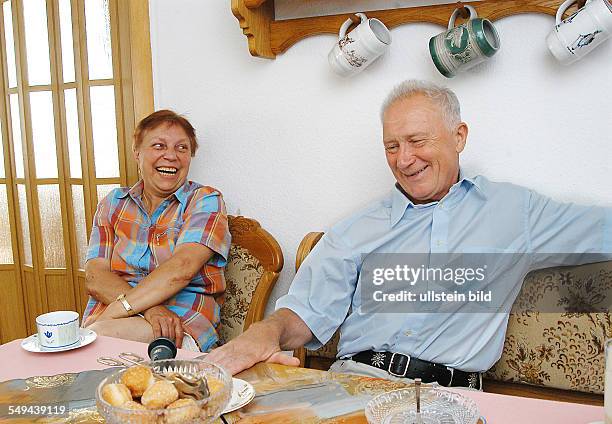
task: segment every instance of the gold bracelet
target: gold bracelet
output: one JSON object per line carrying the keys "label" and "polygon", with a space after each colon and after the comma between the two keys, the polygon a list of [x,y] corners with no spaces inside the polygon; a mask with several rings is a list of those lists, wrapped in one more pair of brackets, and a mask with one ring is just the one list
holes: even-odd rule
{"label": "gold bracelet", "polygon": [[126,298],[126,294],[122,292],[116,299],[116,301],[118,301],[122,304],[126,311],[128,315],[128,317],[135,315],[134,309],[132,307]]}

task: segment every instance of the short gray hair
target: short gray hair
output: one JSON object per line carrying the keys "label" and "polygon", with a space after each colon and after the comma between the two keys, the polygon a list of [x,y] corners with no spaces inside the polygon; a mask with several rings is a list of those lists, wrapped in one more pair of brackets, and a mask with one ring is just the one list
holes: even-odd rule
{"label": "short gray hair", "polygon": [[380,114],[381,122],[384,122],[384,116],[389,107],[398,101],[409,98],[415,95],[423,95],[437,102],[442,110],[447,126],[451,129],[461,122],[460,105],[457,97],[453,91],[446,87],[443,87],[428,81],[422,80],[406,80],[393,88],[386,98],[382,105]]}

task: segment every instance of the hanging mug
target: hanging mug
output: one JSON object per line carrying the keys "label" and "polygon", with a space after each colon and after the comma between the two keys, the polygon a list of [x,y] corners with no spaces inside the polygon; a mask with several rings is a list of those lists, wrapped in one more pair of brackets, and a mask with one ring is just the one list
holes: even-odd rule
{"label": "hanging mug", "polygon": [[440,73],[448,78],[454,77],[457,73],[462,72],[483,62],[493,55],[499,50],[500,44],[499,36],[493,24],[488,19],[478,18],[476,11],[472,6],[465,5],[470,14],[469,20],[461,25],[455,27],[455,21],[462,8],[455,9],[449,21],[448,30],[431,38],[429,42],[429,50],[434,64]]}
{"label": "hanging mug", "polygon": [[352,76],[360,72],[368,66],[386,51],[391,43],[391,38],[389,30],[380,20],[373,18],[368,19],[366,15],[362,13],[357,13],[361,21],[359,25],[347,34],[347,31],[353,21],[349,18],[342,25],[340,29],[338,42],[333,47],[327,56],[331,67],[334,72],[344,77]]}
{"label": "hanging mug", "polygon": [[609,0],[587,0],[585,6],[579,9],[563,21],[562,17],[565,12],[576,0],[568,0],[560,5],[556,15],[556,24],[554,28],[547,36],[546,41],[549,49],[558,61],[566,65],[576,61],[584,56],[609,37],[612,32],[612,5]]}

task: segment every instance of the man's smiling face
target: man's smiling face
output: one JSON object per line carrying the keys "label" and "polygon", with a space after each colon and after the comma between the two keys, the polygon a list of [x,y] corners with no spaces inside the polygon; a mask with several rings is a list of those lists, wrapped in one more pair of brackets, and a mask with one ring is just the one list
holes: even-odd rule
{"label": "man's smiling face", "polygon": [[463,150],[467,136],[467,127],[465,123],[460,123],[451,130],[445,119],[441,108],[436,101],[417,93],[409,98],[397,100],[385,112],[383,122],[383,138],[387,161],[398,183],[415,204],[426,203],[442,199],[448,192],[451,186],[457,182],[459,170],[459,153]]}

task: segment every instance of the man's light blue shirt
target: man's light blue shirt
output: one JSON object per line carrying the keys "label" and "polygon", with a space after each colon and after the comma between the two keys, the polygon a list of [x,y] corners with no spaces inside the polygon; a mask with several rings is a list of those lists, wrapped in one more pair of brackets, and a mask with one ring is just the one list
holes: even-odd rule
{"label": "man's light blue shirt", "polygon": [[512,302],[519,293],[523,279],[529,271],[559,265],[573,265],[594,261],[575,253],[599,254],[598,260],[612,259],[612,209],[559,203],[525,188],[511,184],[492,182],[481,176],[472,178],[462,177],[442,200],[426,204],[414,204],[396,187],[390,195],[335,225],[322,238],[300,267],[288,293],[277,301],[276,308],[289,308],[302,318],[315,336],[306,346],[313,350],[326,343],[340,325],[339,358],[345,358],[366,350],[399,352],[466,371],[481,371],[489,369],[501,356],[509,313],[359,313],[362,258],[373,253],[443,253],[462,252],[485,253],[523,253],[527,259],[495,274],[495,289],[503,291]]}

